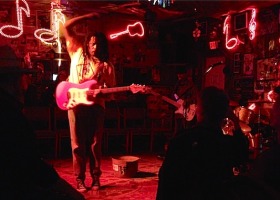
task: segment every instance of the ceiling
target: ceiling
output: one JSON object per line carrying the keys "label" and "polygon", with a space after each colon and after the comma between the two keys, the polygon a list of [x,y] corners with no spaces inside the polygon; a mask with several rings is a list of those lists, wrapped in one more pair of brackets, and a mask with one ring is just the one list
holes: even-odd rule
{"label": "ceiling", "polygon": [[[121,14],[144,20],[148,13],[152,14],[154,20],[161,21],[170,20],[187,19],[211,17],[212,18],[218,18],[227,14],[241,11],[254,6],[257,8],[265,8],[279,3],[279,1],[262,1],[256,0],[250,1],[236,0],[232,1],[224,0],[205,1],[199,0],[200,1],[188,0],[173,0],[174,3],[165,8],[157,3],[166,0],[135,0],[131,1],[125,0],[120,1],[110,0],[106,1],[96,0],[26,0],[32,10],[50,10],[51,6],[51,2],[59,2],[67,12],[65,13],[81,15],[90,12],[98,12],[101,16],[103,15],[115,13]],[[1,1],[1,3],[13,4],[16,0]]]}

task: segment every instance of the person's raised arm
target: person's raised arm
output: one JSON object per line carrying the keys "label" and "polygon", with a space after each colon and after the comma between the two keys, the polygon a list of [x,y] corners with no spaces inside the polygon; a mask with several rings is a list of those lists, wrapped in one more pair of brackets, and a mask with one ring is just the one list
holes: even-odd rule
{"label": "person's raised arm", "polygon": [[[67,46],[68,50],[73,48],[73,45],[76,45],[78,41],[77,40],[75,32],[72,28],[83,20],[95,18],[99,17],[99,14],[97,13],[90,13],[81,16],[75,17],[66,21],[63,27],[63,31]],[[73,51],[72,49],[71,52]]]}

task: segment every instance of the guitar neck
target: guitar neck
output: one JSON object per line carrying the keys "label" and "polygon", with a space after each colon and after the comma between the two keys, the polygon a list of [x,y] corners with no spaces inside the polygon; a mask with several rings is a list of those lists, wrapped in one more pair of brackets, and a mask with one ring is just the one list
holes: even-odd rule
{"label": "guitar neck", "polygon": [[[130,86],[122,86],[122,87],[106,88],[104,88],[100,89],[100,92],[104,94],[113,93],[128,91],[130,90]],[[87,94],[89,95],[94,94],[94,90],[91,90],[87,91]]]}
{"label": "guitar neck", "polygon": [[162,100],[166,101],[167,102],[176,107],[180,107],[180,105],[175,101],[174,101],[171,99],[165,96],[161,96]]}
{"label": "guitar neck", "polygon": [[165,102],[169,103],[174,106],[178,108],[180,107],[180,104],[177,102],[165,96],[163,96],[158,93],[151,91],[149,92],[152,94],[158,96],[160,96],[162,100],[167,101]]}

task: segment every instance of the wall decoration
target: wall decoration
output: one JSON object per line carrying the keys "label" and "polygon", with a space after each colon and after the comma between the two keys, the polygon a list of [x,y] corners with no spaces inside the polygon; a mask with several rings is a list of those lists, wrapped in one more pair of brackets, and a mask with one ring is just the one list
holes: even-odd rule
{"label": "wall decoration", "polygon": [[234,16],[234,31],[237,31],[245,29],[248,27],[248,14],[247,12],[243,12]]}
{"label": "wall decoration", "polygon": [[273,33],[277,33],[278,31],[278,23],[279,13],[274,12],[273,9],[265,9],[258,13],[258,17],[257,19],[258,23],[258,27],[260,27],[255,31],[257,31],[257,35],[264,35]]}
{"label": "wall decoration", "polygon": [[234,56],[234,60],[233,73],[235,74],[239,74],[241,70],[241,66],[240,53],[235,53]]}
{"label": "wall decoration", "polygon": [[233,37],[230,35],[231,31],[231,15],[227,15],[227,16],[224,21],[223,28],[223,33],[225,36],[225,44],[226,48],[230,50],[231,49],[232,49],[241,44],[244,44],[244,41],[239,39],[239,37],[237,34],[236,37]]}
{"label": "wall decoration", "polygon": [[212,68],[204,77],[204,87],[211,86],[216,86],[221,89],[224,89],[225,85],[225,76],[223,72],[223,70],[225,66],[225,57],[219,56],[215,57],[210,57],[206,58],[206,68],[210,68],[208,67],[216,63],[222,63]]}
{"label": "wall decoration", "polygon": [[278,37],[278,33],[273,33],[275,34],[269,34],[265,35],[265,57],[270,57],[268,58],[272,57],[277,56],[279,51],[280,45],[278,41],[279,35]]}
{"label": "wall decoration", "polygon": [[243,59],[243,74],[246,75],[250,76],[253,75],[253,68],[254,64],[253,66],[254,62],[253,63],[254,59],[254,55],[252,54],[244,54]]}
{"label": "wall decoration", "polygon": [[245,98],[246,99],[254,99],[254,79],[250,77],[245,77],[234,79],[233,88],[232,94],[235,99]]}
{"label": "wall decoration", "polygon": [[277,71],[278,73],[277,64],[278,60],[275,58],[265,58],[267,59],[262,59],[257,61],[257,77],[256,75],[257,80],[266,80],[273,79],[277,78]]}
{"label": "wall decoration", "polygon": [[7,24],[1,27],[0,30],[0,34],[5,37],[10,38],[17,38],[23,34],[23,17],[28,16],[26,17],[30,17],[30,9],[28,4],[25,0],[21,0],[21,2],[18,1],[20,0],[16,0],[16,8],[15,6],[17,19],[16,24],[18,25],[8,24]]}
{"label": "wall decoration", "polygon": [[115,34],[110,34],[110,39],[114,39],[121,35],[128,34],[129,34],[130,37],[138,36],[139,37],[143,37],[144,35],[144,27],[141,22],[136,22],[132,24],[128,24],[125,30],[123,30],[119,32],[113,33]]}

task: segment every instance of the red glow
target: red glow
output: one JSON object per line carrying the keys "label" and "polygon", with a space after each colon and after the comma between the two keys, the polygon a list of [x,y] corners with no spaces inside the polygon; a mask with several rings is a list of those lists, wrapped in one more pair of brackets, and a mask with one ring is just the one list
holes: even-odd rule
{"label": "red glow", "polygon": [[210,49],[213,50],[218,48],[218,41],[210,41],[209,44]]}
{"label": "red glow", "polygon": [[141,37],[144,36],[144,28],[141,22],[137,22],[131,25],[128,25],[125,31],[123,31],[113,34],[110,35],[110,39],[114,39],[121,35],[129,33],[128,34],[132,37],[137,36]]}
{"label": "red glow", "polygon": [[255,33],[256,27],[257,25],[255,20],[256,16],[256,9],[252,9],[251,19],[249,25],[249,33],[250,31],[249,39],[252,40],[255,38]]}
{"label": "red glow", "polygon": [[232,49],[236,47],[236,46],[240,44],[244,44],[244,42],[239,39],[238,36],[230,38],[229,38],[230,22],[231,17],[232,16],[228,15],[225,20],[224,23],[223,30],[223,34],[227,35],[226,36],[226,40],[225,44],[227,49]]}

